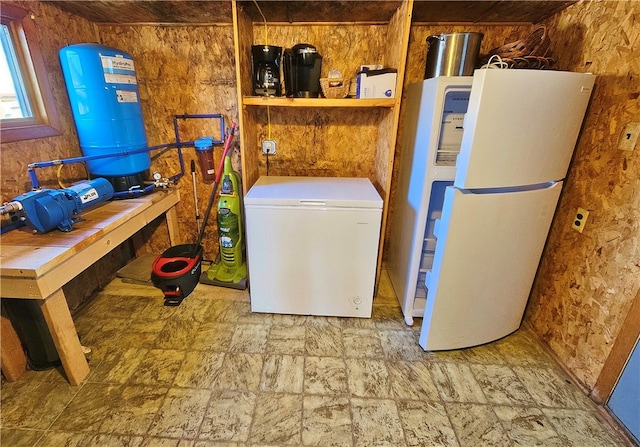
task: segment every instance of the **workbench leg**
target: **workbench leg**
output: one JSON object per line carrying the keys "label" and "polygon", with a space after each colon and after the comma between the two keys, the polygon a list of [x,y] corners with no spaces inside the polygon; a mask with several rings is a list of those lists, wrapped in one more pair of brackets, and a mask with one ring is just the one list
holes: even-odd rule
{"label": "workbench leg", "polygon": [[144,231],[137,231],[131,238],[133,248],[135,257],[137,258],[143,255],[147,254],[148,250],[145,244],[145,240],[142,234]]}
{"label": "workbench leg", "polygon": [[178,245],[177,237],[178,233],[178,223],[176,207],[172,206],[165,214],[169,235],[170,242],[172,246]]}
{"label": "workbench leg", "polygon": [[63,291],[60,289],[41,303],[41,308],[68,379],[72,385],[79,385],[87,376],[89,372],[89,367],[82,349]]}
{"label": "workbench leg", "polygon": [[26,370],[27,360],[20,341],[11,322],[2,310],[0,332],[1,339],[0,346],[0,368],[7,381],[12,382],[17,380]]}

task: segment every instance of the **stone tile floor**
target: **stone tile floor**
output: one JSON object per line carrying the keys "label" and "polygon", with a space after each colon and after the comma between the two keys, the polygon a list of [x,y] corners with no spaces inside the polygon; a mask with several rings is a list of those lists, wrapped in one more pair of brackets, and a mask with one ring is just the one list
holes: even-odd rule
{"label": "stone tile floor", "polygon": [[413,328],[405,325],[387,276],[383,275],[371,320],[250,313],[248,292],[201,285],[178,307],[165,307],[158,289],[114,280],[74,317],[82,343],[92,348],[89,379],[79,387],[70,386],[59,370],[29,371],[17,382],[1,384],[1,446],[74,447],[84,446],[173,447],[250,447],[301,446],[337,447],[408,446],[564,446],[587,447],[625,446],[630,444],[603,417],[593,402],[574,385],[525,328],[497,342],[471,349],[427,354],[417,344],[420,319]]}

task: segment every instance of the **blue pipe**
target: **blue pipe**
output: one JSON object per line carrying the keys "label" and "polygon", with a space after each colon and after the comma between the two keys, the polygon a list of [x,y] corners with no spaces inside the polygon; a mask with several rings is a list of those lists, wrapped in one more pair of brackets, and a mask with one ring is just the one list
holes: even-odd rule
{"label": "blue pipe", "polygon": [[0,234],[4,234],[8,232],[21,227],[25,225],[26,224],[22,221],[18,221],[11,224],[5,226],[0,229]]}
{"label": "blue pipe", "polygon": [[[106,158],[117,157],[156,150],[175,148],[177,143],[171,143],[129,151],[125,151],[118,153],[105,154],[89,156],[75,157],[64,159],[60,159],[48,161],[31,163],[27,167],[29,176],[32,184],[32,189],[36,190],[42,188],[35,172],[35,169],[83,162],[97,159]],[[172,177],[173,180],[177,180],[184,175],[184,168],[181,164],[181,172]],[[194,141],[182,143],[185,146],[194,146]]]}
{"label": "blue pipe", "polygon": [[[178,152],[180,172],[169,177],[170,181],[175,183],[184,176],[185,172],[184,161],[182,153],[182,147],[195,147],[194,141],[181,142],[180,139],[177,119],[220,119],[220,140],[213,140],[213,144],[223,144],[225,135],[225,124],[224,117],[220,114],[184,114],[174,116],[174,130],[176,138],[176,142],[138,149],[123,151],[119,153],[104,154],[88,156],[75,157],[42,162],[30,163],[27,168],[33,190],[41,189],[41,185],[37,177],[35,170],[39,168],[50,167],[68,164],[84,162],[98,159],[124,156],[157,150],[177,148]],[[117,196],[122,195],[127,196],[132,194],[136,195],[148,192],[154,188],[152,184],[150,189],[146,187],[137,191],[140,193],[133,193],[130,191],[124,191],[115,195]]]}
{"label": "blue pipe", "polygon": [[156,188],[155,184],[152,184],[140,189],[132,189],[134,190],[115,192],[113,195],[114,198],[119,198],[134,197],[142,195],[152,191]]}

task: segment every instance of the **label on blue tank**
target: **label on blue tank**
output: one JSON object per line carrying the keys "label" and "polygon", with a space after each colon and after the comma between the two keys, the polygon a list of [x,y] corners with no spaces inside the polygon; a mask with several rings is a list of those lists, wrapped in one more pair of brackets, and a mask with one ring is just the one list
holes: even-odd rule
{"label": "label on blue tank", "polygon": [[120,103],[131,102],[138,102],[138,98],[136,92],[134,91],[120,90],[116,90],[116,94],[117,100]]}
{"label": "label on blue tank", "polygon": [[134,61],[131,59],[125,58],[119,55],[111,56],[100,55],[104,76],[105,82],[108,83],[133,84],[137,84]]}

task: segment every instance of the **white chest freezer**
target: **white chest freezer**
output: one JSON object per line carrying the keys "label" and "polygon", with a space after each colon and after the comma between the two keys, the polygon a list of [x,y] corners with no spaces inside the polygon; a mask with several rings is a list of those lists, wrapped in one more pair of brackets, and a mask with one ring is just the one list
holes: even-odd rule
{"label": "white chest freezer", "polygon": [[369,180],[361,178],[288,177],[269,176],[260,177],[244,198],[251,308],[255,312],[367,318],[371,316],[383,201]]}

